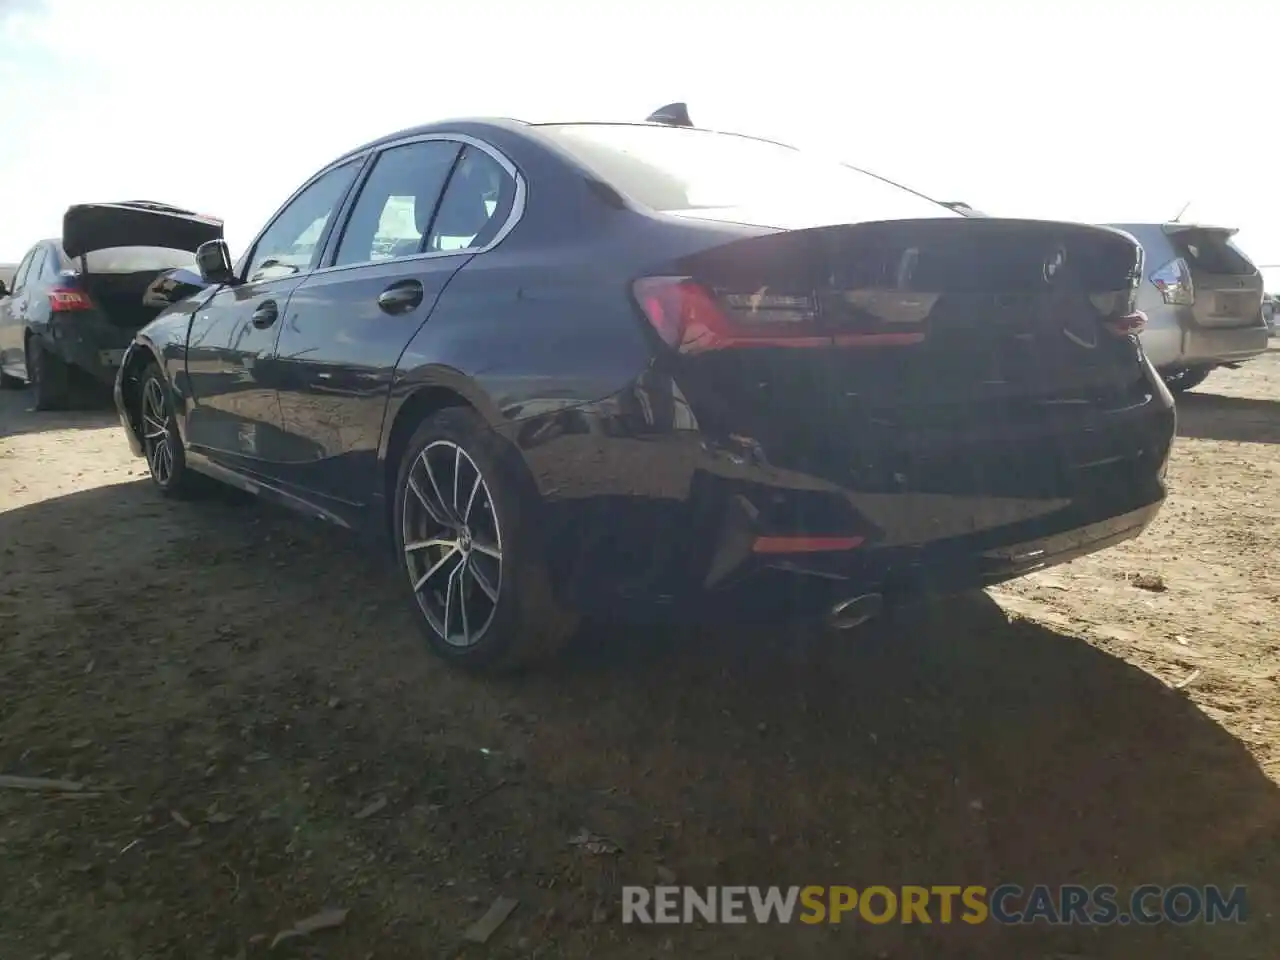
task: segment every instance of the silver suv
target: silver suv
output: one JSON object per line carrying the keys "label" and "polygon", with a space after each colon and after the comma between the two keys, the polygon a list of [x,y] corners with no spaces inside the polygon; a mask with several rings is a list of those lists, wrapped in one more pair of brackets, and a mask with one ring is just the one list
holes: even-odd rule
{"label": "silver suv", "polygon": [[1137,305],[1148,317],[1141,341],[1148,356],[1174,393],[1197,387],[1218,366],[1233,366],[1266,352],[1269,332],[1263,309],[1263,279],[1255,264],[1231,241],[1235,229],[1176,223],[1159,224],[1112,224],[1135,237],[1144,248],[1146,280],[1140,287]]}

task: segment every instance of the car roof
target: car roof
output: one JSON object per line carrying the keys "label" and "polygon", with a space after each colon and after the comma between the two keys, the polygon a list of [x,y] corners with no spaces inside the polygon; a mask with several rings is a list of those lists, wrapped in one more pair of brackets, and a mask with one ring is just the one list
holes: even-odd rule
{"label": "car roof", "polygon": [[[404,129],[385,135],[346,152],[332,161],[329,166],[336,165],[361,154],[404,139],[435,134],[460,133],[482,136],[488,132],[502,132],[526,135],[540,128],[562,126],[626,126],[671,129],[671,125],[663,123],[607,120],[601,121],[589,121],[569,120],[540,122],[536,123],[508,118],[484,117],[466,117],[433,122]],[[692,127],[699,131],[771,143],[795,149],[792,145],[748,134],[697,127]]]}
{"label": "car roof", "polygon": [[403,139],[440,133],[467,131],[480,134],[488,130],[496,131],[517,132],[526,129],[531,125],[522,121],[505,118],[479,117],[465,118],[437,121],[403,129],[380,137],[347,151],[331,162],[336,164],[365,152]]}
{"label": "car roof", "polygon": [[[532,134],[536,137],[539,128],[563,126],[583,126],[646,127],[658,129],[684,129],[766,143],[798,151],[794,145],[738,132],[650,121],[602,120],[593,121],[569,120],[532,123],[510,118],[484,117],[472,117],[438,121],[407,128],[385,135],[348,151],[328,163],[322,170],[330,169],[363,154],[403,140],[437,134],[459,134],[485,138],[486,134],[499,133],[513,134],[527,138]],[[881,181],[965,216],[985,218],[987,215],[968,207],[969,212],[958,211],[915,189],[883,176],[845,162],[847,168]]]}

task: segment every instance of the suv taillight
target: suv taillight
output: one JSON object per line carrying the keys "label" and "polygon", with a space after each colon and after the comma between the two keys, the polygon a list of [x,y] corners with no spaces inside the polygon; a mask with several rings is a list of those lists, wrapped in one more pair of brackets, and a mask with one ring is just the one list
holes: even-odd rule
{"label": "suv taillight", "polygon": [[1162,266],[1151,275],[1150,281],[1161,293],[1166,304],[1189,306],[1193,304],[1195,297],[1190,268],[1183,258],[1177,258]]}
{"label": "suv taillight", "polygon": [[51,310],[55,312],[69,312],[89,310],[94,306],[87,294],[77,290],[65,288],[55,288],[48,293]]}

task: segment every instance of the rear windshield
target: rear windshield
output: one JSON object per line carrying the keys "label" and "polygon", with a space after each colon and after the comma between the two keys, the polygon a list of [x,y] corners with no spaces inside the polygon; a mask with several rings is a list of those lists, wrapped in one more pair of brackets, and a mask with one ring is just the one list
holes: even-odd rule
{"label": "rear windshield", "polygon": [[86,272],[93,274],[124,274],[167,270],[194,265],[196,261],[194,253],[189,251],[159,247],[141,246],[131,246],[100,249],[90,251],[84,256]]}
{"label": "rear windshield", "polygon": [[1249,276],[1256,272],[1254,265],[1232,241],[1228,235],[1220,231],[1198,230],[1178,232],[1172,238],[1175,245],[1189,262],[1194,270],[1208,274]]}
{"label": "rear windshield", "polygon": [[961,216],[957,212],[896,185],[828,159],[764,140],[696,129],[652,125],[566,124],[539,127],[609,185],[641,205],[670,214],[797,229],[839,223]]}

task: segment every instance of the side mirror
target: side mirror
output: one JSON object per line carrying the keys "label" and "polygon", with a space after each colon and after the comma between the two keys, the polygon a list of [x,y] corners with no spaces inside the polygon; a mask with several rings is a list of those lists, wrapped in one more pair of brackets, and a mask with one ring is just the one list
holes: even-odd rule
{"label": "side mirror", "polygon": [[10,292],[7,287],[7,286],[3,280],[0,280],[0,298],[9,296]]}
{"label": "side mirror", "polygon": [[219,239],[203,242],[196,251],[196,260],[201,279],[209,285],[234,283],[236,279],[228,247],[224,240]]}

